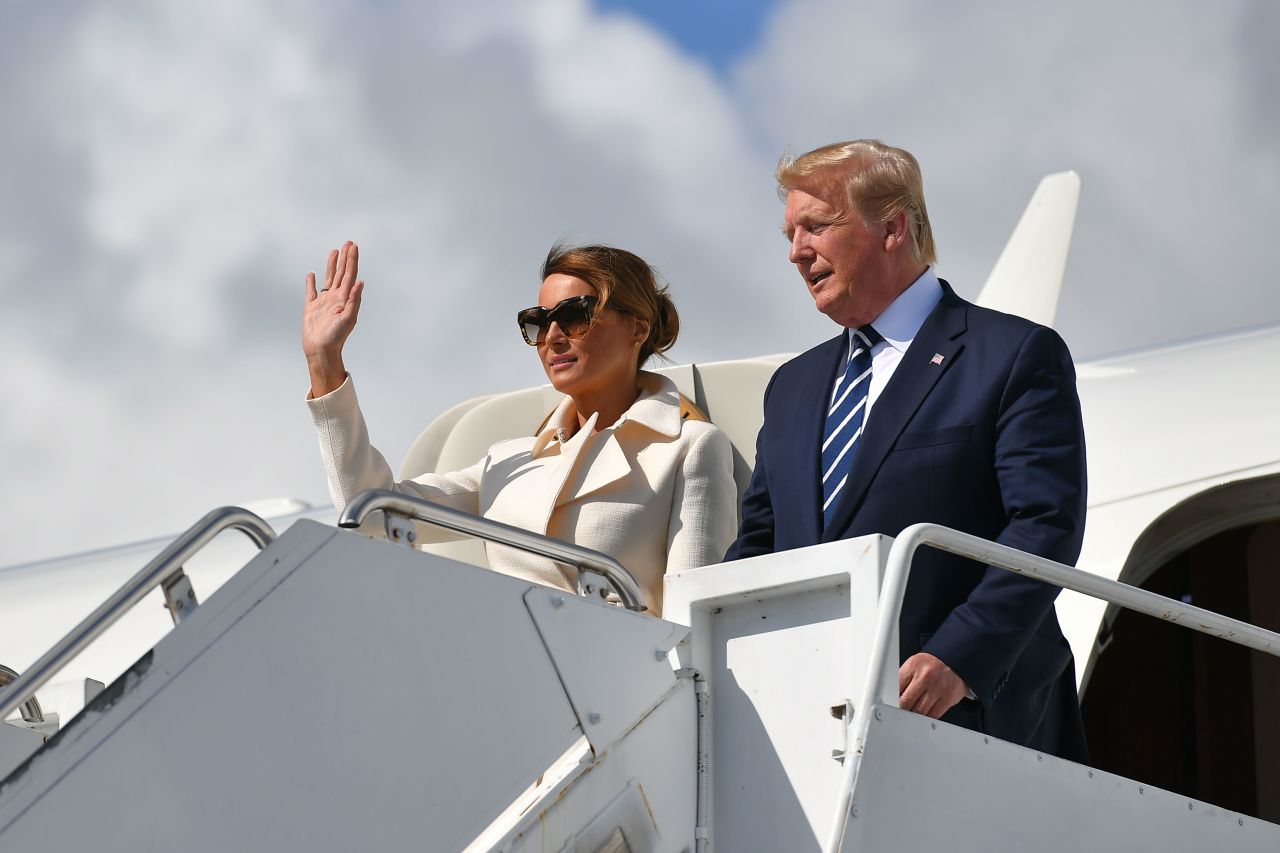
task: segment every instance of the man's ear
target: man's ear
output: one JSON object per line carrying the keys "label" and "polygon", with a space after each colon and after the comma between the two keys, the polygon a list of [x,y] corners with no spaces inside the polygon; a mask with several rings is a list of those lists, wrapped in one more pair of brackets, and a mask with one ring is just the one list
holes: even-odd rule
{"label": "man's ear", "polygon": [[885,222],[886,232],[884,239],[884,249],[891,252],[906,244],[908,240],[908,219],[907,214],[904,210]]}

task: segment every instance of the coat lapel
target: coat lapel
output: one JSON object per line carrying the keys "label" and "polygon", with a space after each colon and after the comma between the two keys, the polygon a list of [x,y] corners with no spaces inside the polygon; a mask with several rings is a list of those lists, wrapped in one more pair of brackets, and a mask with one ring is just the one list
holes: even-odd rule
{"label": "coat lapel", "polygon": [[855,450],[855,456],[845,488],[838,498],[831,524],[822,533],[821,541],[826,542],[840,538],[848,527],[854,515],[865,499],[868,488],[905,426],[945,373],[950,370],[963,347],[963,336],[967,326],[967,307],[943,281],[943,297],[928,317],[895,370],[891,379],[876,401],[867,424]]}
{"label": "coat lapel", "polygon": [[623,444],[635,445],[652,439],[644,433],[656,433],[665,440],[679,437],[681,426],[678,391],[669,379],[642,371],[639,376],[640,395],[617,424],[595,433],[595,414],[564,448],[561,460],[551,475],[555,482],[553,506],[561,506],[607,488],[630,475],[635,467]]}
{"label": "coat lapel", "polygon": [[[570,401],[567,397],[552,414],[535,440],[530,460],[526,463],[530,469],[517,480],[518,487],[502,489],[494,498],[494,506],[502,505],[501,514],[509,523],[546,535],[550,518],[575,470],[589,432],[581,432],[565,442],[558,441],[558,430],[577,416]],[[554,453],[554,458],[539,463],[538,459]],[[586,426],[587,431],[594,430],[594,418]]]}
{"label": "coat lapel", "polygon": [[577,500],[606,487],[630,474],[632,467],[618,440],[614,431],[610,430],[607,434],[588,436],[585,444],[578,444],[575,450],[566,454],[557,470],[561,482],[554,504],[558,506]]}

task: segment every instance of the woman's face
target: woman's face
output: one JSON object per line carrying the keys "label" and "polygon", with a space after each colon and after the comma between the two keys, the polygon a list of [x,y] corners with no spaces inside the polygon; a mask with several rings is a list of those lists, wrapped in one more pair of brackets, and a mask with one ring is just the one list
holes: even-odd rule
{"label": "woman's face", "polygon": [[[552,323],[537,350],[548,378],[557,391],[576,399],[615,393],[620,387],[630,389],[635,387],[639,350],[635,343],[643,341],[648,329],[647,321],[604,307],[599,313],[586,335],[576,339],[569,338],[557,323]],[[539,291],[539,305],[550,308],[571,297],[598,294],[593,287],[580,278],[558,273],[546,277]]]}

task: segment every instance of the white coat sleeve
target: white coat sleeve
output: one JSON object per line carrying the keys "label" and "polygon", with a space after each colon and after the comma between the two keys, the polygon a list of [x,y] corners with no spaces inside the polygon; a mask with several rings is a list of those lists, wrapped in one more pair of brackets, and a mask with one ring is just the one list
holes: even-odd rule
{"label": "white coat sleeve", "polygon": [[307,398],[307,404],[317,429],[321,453],[326,472],[330,494],[336,506],[341,510],[357,493],[374,488],[392,489],[473,514],[479,514],[479,493],[481,480],[488,457],[467,468],[446,474],[427,474],[411,480],[396,482],[389,466],[378,450],[371,445],[366,424],[360,409],[352,380],[349,375],[340,387],[320,398]]}
{"label": "white coat sleeve", "polygon": [[732,446],[726,434],[716,426],[697,421],[685,421],[682,430],[691,432],[691,440],[682,461],[682,467],[674,488],[668,534],[667,573],[719,563],[735,536],[737,527],[737,489],[733,476]]}

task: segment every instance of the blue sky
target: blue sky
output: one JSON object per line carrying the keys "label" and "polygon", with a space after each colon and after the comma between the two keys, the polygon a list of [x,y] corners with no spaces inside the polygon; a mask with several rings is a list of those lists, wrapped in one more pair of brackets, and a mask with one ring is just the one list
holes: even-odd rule
{"label": "blue sky", "polygon": [[777,0],[648,0],[592,0],[595,6],[605,13],[616,12],[634,15],[662,31],[685,51],[707,62],[719,72],[724,73],[736,59],[758,46],[769,14],[780,4]]}

